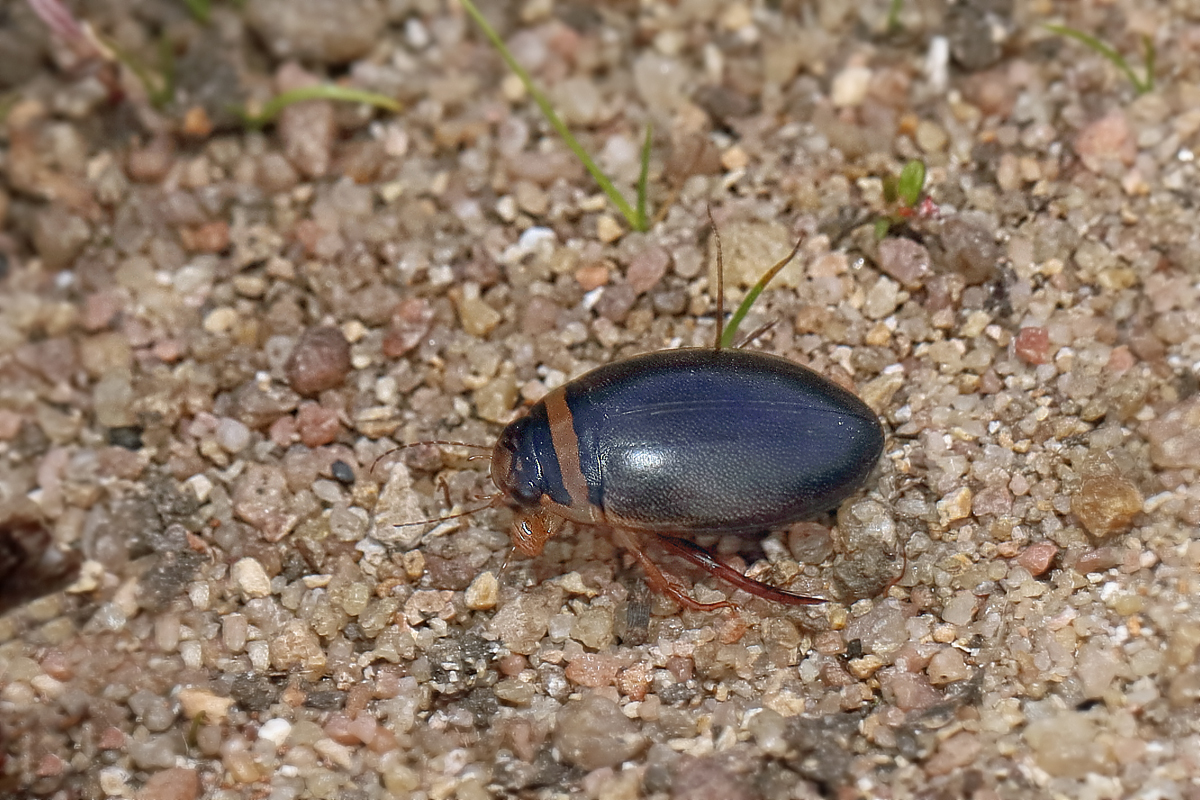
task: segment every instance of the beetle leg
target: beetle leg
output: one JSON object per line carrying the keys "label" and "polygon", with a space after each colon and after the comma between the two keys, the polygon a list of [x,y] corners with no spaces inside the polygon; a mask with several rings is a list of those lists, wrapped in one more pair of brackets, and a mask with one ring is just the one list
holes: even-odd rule
{"label": "beetle leg", "polygon": [[539,508],[532,511],[520,511],[515,515],[510,533],[510,539],[514,549],[530,557],[535,557],[541,554],[546,541],[559,531],[564,521],[561,516],[546,508]]}
{"label": "beetle leg", "polygon": [[718,578],[753,595],[777,602],[790,605],[813,605],[826,602],[824,599],[805,596],[783,590],[742,574],[714,557],[709,551],[692,541],[673,537],[657,533],[659,541],[675,553]]}
{"label": "beetle leg", "polygon": [[721,601],[713,603],[702,603],[694,599],[678,579],[663,572],[644,550],[636,533],[622,528],[614,528],[614,543],[634,556],[641,566],[646,575],[647,583],[651,589],[669,597],[688,609],[698,611],[711,611],[723,608],[737,608],[733,602]]}

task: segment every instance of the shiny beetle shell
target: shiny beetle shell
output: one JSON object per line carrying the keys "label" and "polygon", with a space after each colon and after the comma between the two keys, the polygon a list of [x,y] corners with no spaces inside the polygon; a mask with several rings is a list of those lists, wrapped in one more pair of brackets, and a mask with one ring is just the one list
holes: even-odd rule
{"label": "shiny beetle shell", "polygon": [[518,510],[511,536],[516,550],[536,556],[564,521],[607,526],[615,532],[617,545],[630,549],[646,569],[651,585],[694,609],[726,605],[697,603],[652,563],[639,540],[654,536],[683,556],[755,594],[791,603],[822,602],[766,586],[725,567],[689,540],[699,534],[748,534],[778,528],[833,508],[863,485],[883,451],[884,434],[876,414],[856,396],[811,370],[777,356],[734,349],[685,349],[650,353],[596,369],[554,390],[501,433],[492,455],[492,478],[507,503]]}

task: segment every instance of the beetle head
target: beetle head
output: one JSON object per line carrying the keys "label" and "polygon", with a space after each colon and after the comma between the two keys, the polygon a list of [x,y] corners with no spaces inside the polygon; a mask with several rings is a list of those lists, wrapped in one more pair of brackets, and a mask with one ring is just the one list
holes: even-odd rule
{"label": "beetle head", "polygon": [[491,460],[491,476],[494,483],[509,504],[524,509],[537,507],[546,492],[541,468],[536,454],[524,434],[530,423],[530,417],[523,417],[508,425],[501,434],[494,448]]}

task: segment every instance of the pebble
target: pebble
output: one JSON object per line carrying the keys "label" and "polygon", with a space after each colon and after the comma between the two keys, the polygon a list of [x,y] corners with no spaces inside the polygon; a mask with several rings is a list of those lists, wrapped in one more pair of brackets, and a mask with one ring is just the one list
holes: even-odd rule
{"label": "pebble", "polygon": [[835,107],[842,108],[858,106],[862,104],[866,97],[869,90],[872,77],[872,70],[864,66],[849,66],[842,70],[834,77],[831,87],[831,99]]}
{"label": "pebble", "polygon": [[1062,711],[1050,717],[1033,721],[1027,725],[1023,733],[1025,740],[1031,749],[1036,764],[1052,776],[1071,778],[1084,778],[1090,773],[1105,773],[1113,762],[1105,744],[1098,736],[1098,728],[1084,712]]}
{"label": "pebble", "polygon": [[645,248],[632,258],[626,272],[626,278],[632,288],[639,294],[647,292],[654,288],[664,277],[671,262],[670,255],[666,249],[656,246],[651,246]]}
{"label": "pebble", "polygon": [[[722,247],[725,272],[724,279],[726,288],[747,288],[755,284],[764,273],[792,250],[796,243],[788,228],[777,222],[734,220],[721,227],[719,239]],[[772,285],[796,288],[805,279],[802,259],[797,258],[774,278]],[[716,287],[717,237],[710,236],[708,242],[709,286]]]}
{"label": "pebble", "polygon": [[385,544],[404,549],[414,548],[424,534],[426,526],[408,524],[425,518],[419,502],[419,495],[413,488],[411,475],[407,467],[401,461],[391,465],[388,476],[375,507],[371,530],[372,537]]}
{"label": "pebble", "polygon": [[487,610],[495,607],[499,598],[499,581],[493,572],[489,570],[481,573],[473,580],[466,590],[464,600],[467,607],[472,610]]}
{"label": "pebble", "polygon": [[1026,547],[1016,559],[1017,563],[1035,577],[1042,575],[1049,569],[1060,549],[1052,543],[1045,542]]}
{"label": "pebble", "polygon": [[965,519],[971,515],[973,492],[969,487],[964,486],[937,502],[937,510],[939,523],[944,526],[959,520]]}
{"label": "pebble", "polygon": [[879,268],[886,274],[897,280],[905,288],[910,290],[919,289],[931,271],[931,263],[929,251],[924,245],[904,237],[888,237],[879,242],[878,251]]}
{"label": "pebble", "polygon": [[33,243],[44,268],[54,271],[70,266],[91,238],[92,234],[91,228],[86,220],[55,204],[40,210],[33,219],[32,234]]}
{"label": "pebble", "polygon": [[302,402],[297,410],[295,421],[296,432],[302,444],[310,448],[317,448],[335,442],[342,430],[341,418],[336,410],[324,407],[314,402]]}
{"label": "pebble", "polygon": [[607,767],[615,767],[637,755],[647,744],[636,723],[627,718],[613,701],[596,694],[588,694],[580,699],[568,702],[557,714],[553,740],[563,759],[569,763],[589,771]]}
{"label": "pebble", "polygon": [[1075,149],[1084,165],[1093,172],[1103,172],[1107,163],[1114,160],[1125,166],[1132,164],[1137,153],[1136,144],[1131,127],[1124,113],[1120,110],[1113,110],[1108,114],[1090,123],[1082,129],[1075,141]]}
{"label": "pebble", "polygon": [[234,582],[247,598],[259,598],[271,596],[271,584],[270,579],[260,563],[255,558],[245,557],[236,562],[231,569],[231,576]]}
{"label": "pebble", "polygon": [[274,744],[277,748],[282,747],[286,743],[293,728],[292,724],[288,720],[280,718],[271,718],[262,723],[259,729],[258,734],[259,739],[265,740]]}
{"label": "pebble", "polygon": [[982,750],[982,744],[978,735],[970,732],[962,731],[948,738],[940,744],[937,751],[925,764],[926,772],[932,775],[945,775],[953,773],[974,763]]}
{"label": "pebble", "polygon": [[386,24],[384,4],[379,0],[248,0],[243,14],[246,21],[279,59],[311,60],[326,64],[342,64],[364,55],[376,45],[380,31]]}
{"label": "pebble", "polygon": [[252,463],[238,479],[232,492],[233,510],[237,516],[257,529],[265,540],[272,542],[277,541],[289,533],[298,520],[295,514],[289,510],[290,493],[282,470],[276,466]]}
{"label": "pebble", "polygon": [[239,317],[238,312],[233,307],[223,306],[214,309],[207,314],[202,324],[205,331],[215,334],[227,333],[238,323]]}
{"label": "pebble", "polygon": [[318,678],[324,673],[327,661],[320,639],[304,620],[290,620],[279,634],[269,642],[269,648],[271,664],[275,669],[284,671],[297,670],[302,672],[311,680]]}
{"label": "pebble", "polygon": [[620,238],[624,234],[624,230],[616,218],[609,214],[603,214],[597,219],[596,234],[598,239],[607,244],[614,242]]}
{"label": "pebble", "polygon": [[582,653],[571,659],[565,671],[566,676],[572,683],[589,688],[597,688],[612,685],[616,678],[619,668],[617,661],[610,656],[599,653]]}
{"label": "pebble", "polygon": [[970,672],[965,663],[962,652],[952,647],[947,647],[938,651],[932,658],[926,669],[931,684],[938,686],[970,678]]}
{"label": "pebble", "polygon": [[1194,396],[1168,409],[1157,419],[1144,424],[1145,433],[1150,445],[1150,457],[1155,465],[1164,469],[1200,469],[1200,396]]}
{"label": "pebble", "polygon": [[1013,341],[1014,351],[1018,357],[1027,364],[1036,365],[1047,364],[1050,360],[1050,350],[1049,332],[1047,328],[1040,326],[1023,327]]}
{"label": "pebble", "polygon": [[217,724],[223,721],[227,716],[230,708],[234,703],[233,698],[217,696],[207,689],[193,688],[184,688],[179,691],[178,698],[183,713],[189,719],[195,719],[203,713],[205,722],[209,724]]}
{"label": "pebble", "polygon": [[136,795],[137,800],[194,800],[200,794],[200,779],[196,770],[183,767],[174,767],[153,773]]}
{"label": "pebble", "polygon": [[218,444],[227,452],[231,454],[239,453],[249,445],[251,440],[251,430],[240,421],[222,416],[218,421],[215,433]]}
{"label": "pebble", "polygon": [[299,394],[309,396],[340,386],[351,370],[350,345],[341,330],[335,326],[307,329],[297,343],[285,365],[285,373],[289,386]]}
{"label": "pebble", "polygon": [[407,298],[398,304],[392,315],[390,324],[385,333],[382,345],[382,351],[385,357],[391,359],[399,358],[415,348],[425,337],[431,326],[434,315],[433,309],[425,298]]}
{"label": "pebble", "polygon": [[533,654],[548,631],[551,619],[561,608],[563,593],[562,589],[552,584],[544,584],[535,589],[524,591],[504,604],[488,624],[488,631],[495,635],[511,652],[523,655]]}
{"label": "pebble", "polygon": [[1071,511],[1090,534],[1102,539],[1112,537],[1129,529],[1138,515],[1143,511],[1144,499],[1137,486],[1123,476],[1097,475],[1085,478],[1079,489],[1071,498]]}

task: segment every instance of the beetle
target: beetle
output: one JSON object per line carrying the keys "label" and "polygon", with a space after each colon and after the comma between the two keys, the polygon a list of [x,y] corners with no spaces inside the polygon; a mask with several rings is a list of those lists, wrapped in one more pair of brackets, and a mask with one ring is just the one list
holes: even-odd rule
{"label": "beetle", "polygon": [[[715,576],[754,595],[793,605],[811,605],[825,600],[787,592],[736,572],[694,541],[697,535],[748,535],[776,529],[831,509],[863,485],[883,451],[884,433],[877,416],[860,398],[810,369],[775,355],[722,347],[721,261],[718,237],[718,327],[715,347],[657,351],[600,367],[558,387],[503,429],[491,453],[491,478],[498,491],[491,505],[506,504],[516,512],[510,534],[513,549],[534,558],[567,521],[610,528],[615,543],[639,561],[651,587],[691,609],[710,610],[734,605],[730,602],[702,603],[693,598],[678,579],[664,572],[647,552],[646,542],[655,541]],[[796,254],[799,245],[771,270],[760,286]]]}

